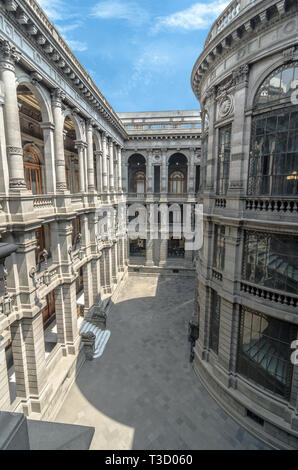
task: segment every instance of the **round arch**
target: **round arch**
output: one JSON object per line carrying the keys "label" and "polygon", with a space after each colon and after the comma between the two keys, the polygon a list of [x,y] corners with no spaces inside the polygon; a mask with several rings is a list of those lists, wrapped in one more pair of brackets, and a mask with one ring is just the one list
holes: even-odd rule
{"label": "round arch", "polygon": [[145,156],[139,153],[135,153],[129,156],[127,161],[128,169],[128,193],[145,193],[146,189],[146,167],[147,161]]}
{"label": "round arch", "polygon": [[247,105],[248,109],[254,108],[254,103],[258,92],[260,88],[267,78],[276,70],[283,66],[287,66],[291,67],[295,61],[286,63],[281,59],[277,61],[270,61],[270,64],[266,63],[262,64],[262,69],[254,80],[254,86],[248,88]]}
{"label": "round arch", "polygon": [[42,117],[42,122],[53,122],[53,118],[51,105],[51,101],[50,97],[39,83],[33,84],[30,77],[24,76],[19,76],[17,82],[17,88],[21,86],[25,86],[32,93],[36,99],[38,103]]}
{"label": "round arch", "polygon": [[189,163],[190,159],[189,155],[185,152],[176,151],[172,153],[170,153],[172,154],[168,156],[167,160],[167,164],[169,165],[172,158],[176,156],[176,155],[180,155],[186,159],[187,166]]}
{"label": "round arch", "polygon": [[101,138],[99,133],[96,129],[93,133],[93,141],[95,145],[96,151],[102,151],[102,147]]}
{"label": "round arch", "polygon": [[187,189],[188,171],[189,171],[188,166],[189,161],[185,154],[179,152],[175,152],[177,153],[172,154],[168,160],[168,192],[172,194],[182,194],[187,192],[188,188]]}
{"label": "round arch", "polygon": [[74,114],[68,109],[63,113],[64,119],[64,125],[67,117],[68,118],[73,122],[75,128],[76,138],[77,141],[83,141],[84,139],[84,133],[80,122],[78,117]]}

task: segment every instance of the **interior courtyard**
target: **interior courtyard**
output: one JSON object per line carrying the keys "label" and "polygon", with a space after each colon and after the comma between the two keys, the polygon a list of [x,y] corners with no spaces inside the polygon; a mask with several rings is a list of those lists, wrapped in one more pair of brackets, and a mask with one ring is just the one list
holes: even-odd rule
{"label": "interior courtyard", "polygon": [[298,110],[297,91],[298,77],[298,0],[231,0],[210,28],[191,73],[191,87],[198,106],[195,110],[116,112],[36,0],[0,0],[0,449],[185,450],[298,450],[298,365],[294,351],[298,341]]}

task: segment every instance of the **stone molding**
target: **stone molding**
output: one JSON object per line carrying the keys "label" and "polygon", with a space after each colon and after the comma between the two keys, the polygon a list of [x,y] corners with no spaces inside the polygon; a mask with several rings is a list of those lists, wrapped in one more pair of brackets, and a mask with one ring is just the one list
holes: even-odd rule
{"label": "stone molding", "polygon": [[261,33],[265,28],[267,29],[285,17],[289,17],[289,19],[293,17],[293,10],[297,12],[297,6],[293,5],[288,11],[285,11],[285,1],[279,2],[272,0],[268,1],[260,2],[255,6],[243,11],[243,14],[240,13],[236,19],[229,24],[210,41],[206,41],[205,47],[202,53],[199,57],[193,69],[191,82],[193,90],[198,99],[200,100],[201,90],[200,91],[201,84],[207,74],[212,73],[221,57],[227,52],[236,48],[240,49],[243,44],[247,43],[248,37]]}

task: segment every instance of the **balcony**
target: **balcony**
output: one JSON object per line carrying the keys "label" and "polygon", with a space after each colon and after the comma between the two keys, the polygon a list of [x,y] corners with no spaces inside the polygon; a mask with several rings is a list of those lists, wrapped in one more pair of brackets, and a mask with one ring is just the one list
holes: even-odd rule
{"label": "balcony", "polygon": [[[298,302],[298,296],[294,294],[284,292],[269,288],[261,286],[256,285],[248,282],[241,281],[240,286],[240,291],[243,293],[251,295],[251,296],[266,300],[272,303],[278,304],[286,307],[290,307],[297,308]],[[298,313],[297,311],[294,313]]]}

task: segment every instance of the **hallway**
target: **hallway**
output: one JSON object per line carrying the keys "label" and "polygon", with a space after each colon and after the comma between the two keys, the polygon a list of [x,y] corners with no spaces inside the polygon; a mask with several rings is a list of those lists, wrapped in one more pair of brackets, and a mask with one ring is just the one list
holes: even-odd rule
{"label": "hallway", "polygon": [[190,278],[177,277],[146,277],[137,276],[129,278],[109,316],[107,327],[111,332],[111,338],[101,359],[85,363],[76,382],[73,386],[56,419],[58,422],[65,423],[94,426],[96,430],[91,449],[120,450],[152,449],[157,450],[218,449],[263,449],[268,448],[240,427],[222,411],[200,384],[189,362],[188,323],[192,316],[193,302],[194,280]]}

